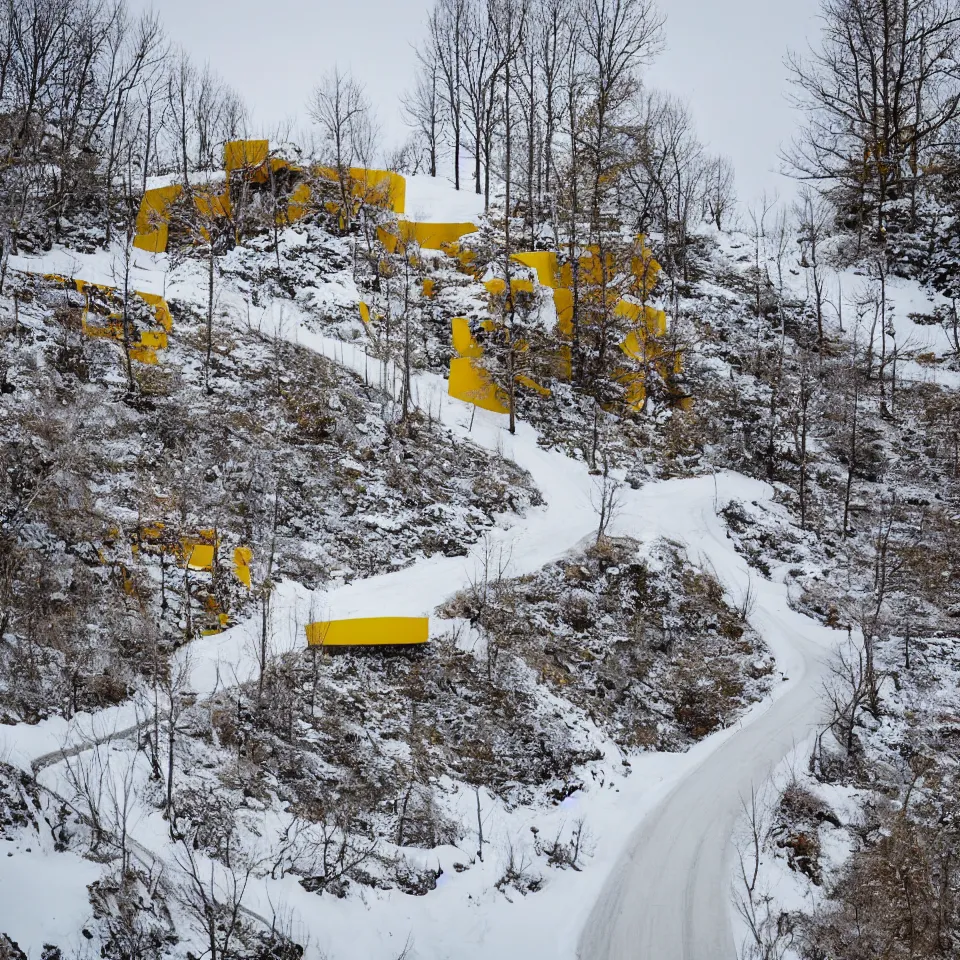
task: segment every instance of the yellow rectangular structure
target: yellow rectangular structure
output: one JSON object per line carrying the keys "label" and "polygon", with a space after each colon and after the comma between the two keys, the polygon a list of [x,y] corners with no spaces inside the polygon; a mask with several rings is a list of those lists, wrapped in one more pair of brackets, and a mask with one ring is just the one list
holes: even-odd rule
{"label": "yellow rectangular structure", "polygon": [[441,223],[408,221],[404,220],[399,223],[399,239],[402,244],[417,243],[422,249],[440,250],[459,241],[463,236],[476,232],[477,228],[474,223]]}
{"label": "yellow rectangular structure", "polygon": [[[386,208],[397,214],[403,214],[405,210],[406,181],[402,175],[389,171],[361,168],[350,168],[346,173],[350,193],[353,197],[368,203]],[[340,178],[336,168],[319,166],[312,169],[314,176],[338,182]]]}
{"label": "yellow rectangular structure", "polygon": [[234,573],[238,580],[250,590],[252,580],[250,563],[252,563],[253,553],[249,547],[240,546],[234,549]]}
{"label": "yellow rectangular structure", "polygon": [[557,328],[560,335],[566,339],[571,339],[573,335],[573,296],[570,289],[563,287],[558,287],[554,292],[554,300],[557,317]]}
{"label": "yellow rectangular structure", "polygon": [[170,209],[182,193],[182,186],[175,184],[170,186],[149,190],[144,193],[137,219],[134,246],[152,253],[162,253],[166,251],[168,240],[168,226]]}
{"label": "yellow rectangular structure", "polygon": [[287,220],[292,223],[297,221],[308,215],[312,208],[312,191],[309,184],[305,182],[299,182],[290,194],[287,205]]}
{"label": "yellow rectangular structure", "polygon": [[538,282],[543,286],[554,288],[558,287],[558,266],[557,255],[553,252],[545,251],[543,252],[525,252],[513,254],[512,259],[535,270],[538,276]]}
{"label": "yellow rectangular structure", "polygon": [[212,570],[215,558],[216,549],[214,545],[210,544],[198,543],[191,545],[188,541],[184,541],[184,546],[187,557],[187,568],[200,571],[208,571]]}
{"label": "yellow rectangular structure", "polygon": [[269,140],[239,140],[227,142],[224,147],[224,160],[225,169],[228,174],[234,170],[256,168],[266,163],[269,152]]}
{"label": "yellow rectangular structure", "polygon": [[136,291],[137,295],[153,308],[156,321],[167,333],[171,333],[173,324],[171,311],[166,301],[162,296],[140,291]]}
{"label": "yellow rectangular structure", "polygon": [[517,384],[525,387],[538,393],[545,398],[551,396],[551,390],[535,381],[534,379],[524,374],[519,374],[515,377]]}
{"label": "yellow rectangular structure", "polygon": [[451,397],[470,403],[482,409],[501,414],[509,414],[508,399],[503,391],[493,383],[489,375],[473,358],[467,357],[451,358],[448,393]]}
{"label": "yellow rectangular structure", "polygon": [[429,639],[429,618],[378,617],[349,619],[313,623],[306,626],[307,645],[314,647],[348,647],[410,645],[426,644]]}
{"label": "yellow rectangular structure", "polygon": [[473,336],[467,318],[455,317],[452,321],[452,345],[460,357],[467,357],[479,360],[483,355],[483,349]]}

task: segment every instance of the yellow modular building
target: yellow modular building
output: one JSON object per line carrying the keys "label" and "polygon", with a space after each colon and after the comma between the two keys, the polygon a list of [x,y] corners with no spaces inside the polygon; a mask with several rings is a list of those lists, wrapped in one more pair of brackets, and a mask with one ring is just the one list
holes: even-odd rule
{"label": "yellow modular building", "polygon": [[314,647],[358,647],[369,646],[418,645],[427,643],[429,636],[429,618],[377,617],[337,620],[313,623],[306,626],[307,645]]}

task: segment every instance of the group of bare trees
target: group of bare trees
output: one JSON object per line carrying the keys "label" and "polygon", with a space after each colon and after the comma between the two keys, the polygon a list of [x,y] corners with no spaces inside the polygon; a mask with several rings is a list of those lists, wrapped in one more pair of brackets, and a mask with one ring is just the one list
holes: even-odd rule
{"label": "group of bare trees", "polygon": [[3,262],[19,244],[57,228],[77,209],[101,211],[108,241],[112,224],[137,206],[148,175],[174,171],[186,182],[191,171],[221,167],[222,143],[242,132],[246,115],[238,96],[208,69],[199,67],[183,52],[173,48],[155,14],[133,15],[123,0],[9,0],[0,19],[0,228]]}
{"label": "group of bare trees", "polygon": [[892,215],[914,223],[922,185],[956,165],[956,132],[960,106],[958,59],[960,55],[960,5],[954,0],[826,0],[822,5],[823,30],[820,44],[804,56],[793,54],[787,59],[795,86],[797,103],[807,114],[807,122],[786,158],[796,175],[826,187],[833,195],[850,225],[882,239]]}
{"label": "group of bare trees", "polygon": [[[554,249],[571,269],[573,378],[605,406],[623,399],[624,389],[614,374],[623,357],[617,346],[633,328],[614,308],[619,298],[615,277],[636,253],[626,235],[659,233],[674,308],[688,273],[688,252],[694,226],[706,219],[721,228],[730,224],[735,200],[732,168],[727,160],[710,156],[698,140],[685,104],[645,86],[641,75],[662,46],[664,18],[651,0],[436,0],[418,56],[418,76],[406,103],[406,115],[419,144],[424,168],[434,175],[449,163],[456,188],[473,189],[503,228],[491,256],[506,284],[497,313],[500,378],[512,412],[518,360],[517,342],[527,343],[523,306],[510,289],[510,254],[520,249]],[[581,261],[585,251],[593,250],[600,271],[585,275]],[[652,362],[646,380],[657,380]]]}
{"label": "group of bare trees", "polygon": [[[683,106],[640,86],[640,72],[662,47],[664,19],[651,0],[438,0],[429,16],[425,39],[418,51],[418,74],[405,103],[405,114],[419,144],[424,167],[434,176],[442,160],[450,163],[456,188],[470,187],[490,204],[492,183],[515,181],[516,212],[522,214],[531,245],[544,222],[561,220],[558,204],[573,206],[575,215],[585,214],[595,230],[609,203],[634,198],[617,193],[618,172],[626,167],[625,185],[638,178],[647,197],[638,213],[639,227],[651,226],[655,217],[691,201],[722,226],[731,209],[733,190],[730,162],[706,157],[692,135],[689,116]],[[698,154],[697,191],[669,189],[671,179],[690,179],[690,153]]]}

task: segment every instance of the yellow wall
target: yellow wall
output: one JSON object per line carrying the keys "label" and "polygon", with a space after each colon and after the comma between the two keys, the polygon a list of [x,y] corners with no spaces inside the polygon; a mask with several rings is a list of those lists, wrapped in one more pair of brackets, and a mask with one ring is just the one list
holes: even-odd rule
{"label": "yellow wall", "polygon": [[239,140],[226,143],[224,147],[224,165],[227,173],[240,169],[257,167],[262,165],[266,162],[269,152],[269,140]]}
{"label": "yellow wall", "polygon": [[[503,296],[507,287],[503,278],[496,277],[484,282],[484,285],[490,294],[495,297]],[[511,290],[513,294],[522,293],[532,294],[534,289],[532,280],[521,278],[511,279]]]}
{"label": "yellow wall", "polygon": [[149,305],[153,307],[156,321],[167,333],[171,333],[173,324],[172,319],[172,315],[168,304],[162,296],[140,291],[136,291],[137,295]]}
{"label": "yellow wall", "polygon": [[379,617],[338,620],[314,623],[306,626],[307,645],[325,647],[405,645],[425,644],[429,638],[429,618]]}
{"label": "yellow wall", "polygon": [[215,546],[211,544],[197,543],[193,544],[188,540],[184,540],[184,550],[187,555],[187,565],[190,569],[202,571],[211,571],[214,563],[216,550]]}
{"label": "yellow wall", "polygon": [[[351,195],[366,202],[387,208],[398,214],[405,213],[405,197],[406,183],[404,177],[391,171],[360,168],[350,168],[347,173]],[[328,180],[340,181],[336,168],[318,166],[313,169],[314,175]]]}
{"label": "yellow wall", "polygon": [[472,357],[451,358],[448,392],[451,397],[473,404],[479,408],[500,414],[509,414],[508,399],[502,390],[493,383],[488,374]]}
{"label": "yellow wall", "polygon": [[253,554],[250,548],[241,546],[234,549],[234,571],[237,578],[242,583],[250,590],[251,585],[251,565]]}
{"label": "yellow wall", "polygon": [[152,253],[162,253],[166,250],[168,239],[168,221],[170,208],[182,193],[182,186],[177,184],[145,191],[137,218],[134,246]]}
{"label": "yellow wall", "polygon": [[[424,249],[441,250],[455,243],[462,237],[468,234],[476,232],[477,226],[471,223],[445,223],[423,222],[401,220],[398,225],[400,241],[405,244],[415,243]],[[396,248],[397,242],[394,238],[392,253]],[[385,241],[385,246],[390,249]]]}
{"label": "yellow wall", "polygon": [[311,210],[311,204],[312,192],[308,183],[300,182],[292,191],[288,200],[287,209],[287,217],[290,222],[294,222],[306,216]]}
{"label": "yellow wall", "polygon": [[[132,360],[149,365],[158,364],[157,350],[167,349],[168,343],[168,335],[172,330],[172,315],[163,296],[137,291],[137,295],[153,308],[155,320],[162,329],[141,331],[135,341],[131,343],[130,355]],[[100,284],[94,284],[79,279],[74,282],[77,290],[85,295],[86,301],[81,320],[82,331],[89,336],[123,341],[123,327],[120,313],[114,312],[104,319],[108,322],[102,323],[91,322],[90,291],[95,289],[107,294],[117,294],[116,288]]]}
{"label": "yellow wall", "polygon": [[559,278],[557,256],[555,252],[525,252],[512,255],[512,259],[537,271],[538,281],[541,285],[552,288],[557,288]]}
{"label": "yellow wall", "polygon": [[480,359],[483,355],[483,350],[470,331],[469,322],[466,318],[458,317],[452,319],[452,339],[453,347],[461,357]]}

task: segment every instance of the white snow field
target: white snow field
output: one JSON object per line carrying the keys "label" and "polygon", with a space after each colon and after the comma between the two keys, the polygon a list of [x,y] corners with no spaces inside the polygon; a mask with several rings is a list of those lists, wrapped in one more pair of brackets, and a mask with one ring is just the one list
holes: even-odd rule
{"label": "white snow field", "polygon": [[[483,792],[488,847],[484,860],[459,873],[453,865],[472,859],[471,847],[402,851],[412,860],[444,869],[435,890],[422,897],[372,889],[345,899],[307,893],[294,876],[251,881],[243,901],[260,917],[287,916],[291,935],[306,945],[308,960],[394,960],[408,944],[418,960],[574,960],[732,960],[736,956],[730,919],[731,835],[744,798],[818,722],[823,663],[838,635],[790,609],[785,585],[753,575],[727,535],[717,512],[733,499],[773,504],[770,486],[727,471],[704,478],[664,481],[624,492],[623,506],[611,530],[647,543],[665,537],[687,546],[692,561],[712,566],[734,604],[754,590],[755,603],[750,620],[774,653],[784,677],[770,698],[754,707],[736,726],[720,732],[683,754],[642,754],[625,758],[609,743],[604,758],[583,771],[587,787],[555,807],[509,809]],[[584,464],[538,446],[536,430],[522,422],[512,437],[503,417],[477,410],[471,429],[472,408],[447,396],[445,379],[428,373],[415,378],[415,401],[458,433],[528,469],[545,502],[522,519],[502,520],[492,538],[511,557],[510,575],[529,573],[577,548],[595,534],[597,519],[590,502],[594,482]],[[426,615],[470,581],[479,559],[434,557],[397,572],[312,593],[294,582],[281,584],[272,606],[274,644],[278,650],[304,646],[303,626],[312,619],[370,615]],[[495,889],[511,848],[520,855],[531,845],[534,825],[545,837],[565,830],[582,817],[592,838],[581,871],[548,871],[542,891],[525,897]],[[180,654],[193,691],[204,694],[255,676],[256,616],[250,622],[196,642]],[[133,705],[71,725],[0,727],[0,753],[26,769],[47,753],[107,737],[137,720]],[[324,355],[377,383],[384,378],[383,366],[357,345],[322,336],[294,303],[269,303],[260,327]],[[144,801],[130,831],[138,844],[176,873],[165,821]],[[52,931],[42,907],[19,910],[16,939],[33,959]],[[204,300],[200,269],[185,263],[163,283],[168,296]],[[51,789],[66,791],[64,764],[47,755],[38,778]],[[102,748],[138,767],[145,781],[149,771],[132,743],[118,740]],[[83,869],[57,875],[76,882],[64,894],[77,912],[90,879]],[[473,792],[447,785],[463,823],[475,819]],[[16,857],[0,859],[0,891],[20,882]],[[443,207],[424,190],[435,219],[456,219],[468,204]],[[246,301],[225,289],[220,298],[239,324]],[[264,837],[279,825],[278,813],[264,812]],[[0,903],[0,930],[7,926],[7,903]],[[400,377],[387,369],[386,382],[392,392]],[[58,856],[49,856],[49,869],[57,872]]]}

